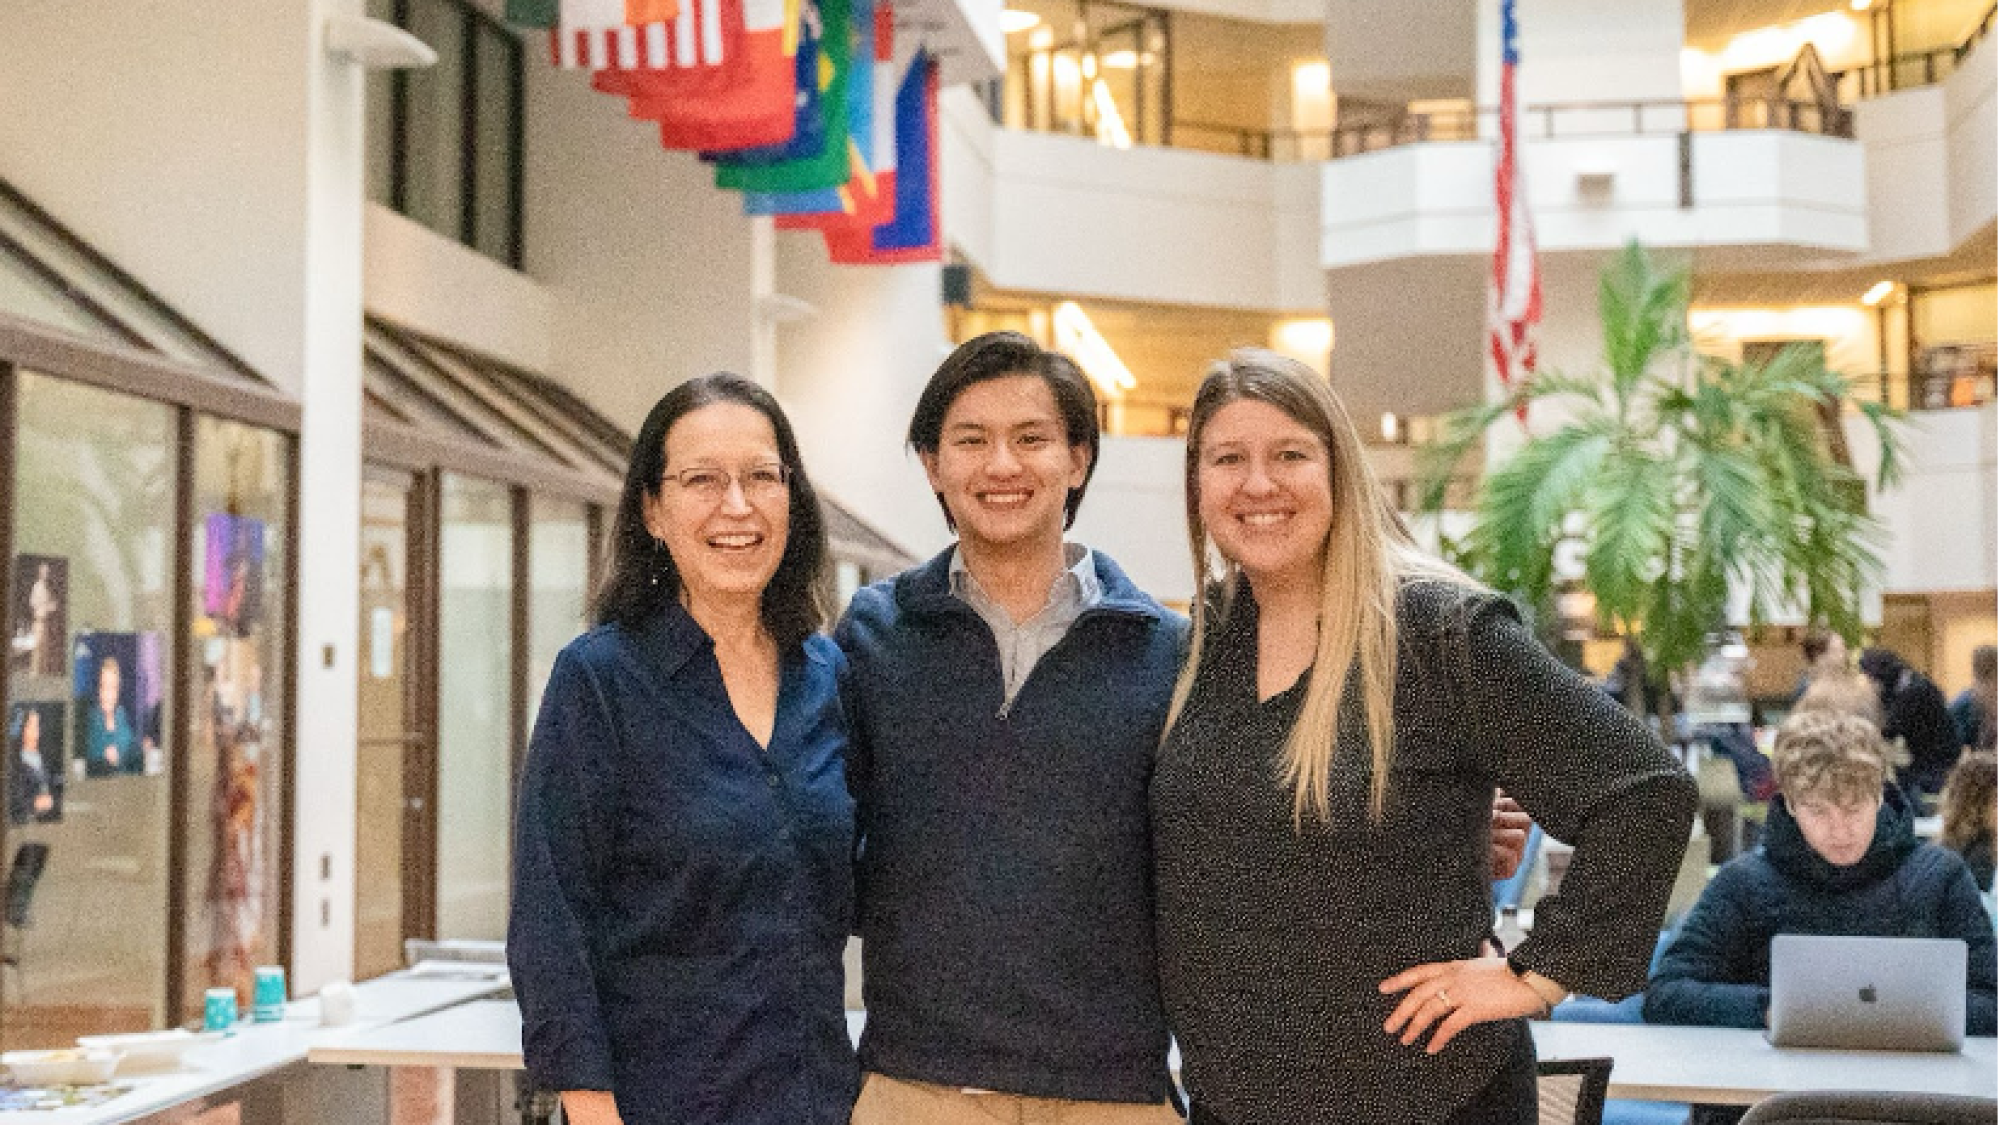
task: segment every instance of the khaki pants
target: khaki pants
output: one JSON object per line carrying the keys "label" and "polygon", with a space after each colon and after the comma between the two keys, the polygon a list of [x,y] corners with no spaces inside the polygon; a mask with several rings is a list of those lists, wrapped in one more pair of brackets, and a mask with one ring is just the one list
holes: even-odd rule
{"label": "khaki pants", "polygon": [[903,1080],[868,1072],[851,1118],[851,1125],[1183,1125],[1182,1119],[1170,1106],[1041,1098],[999,1093],[967,1093],[957,1088]]}

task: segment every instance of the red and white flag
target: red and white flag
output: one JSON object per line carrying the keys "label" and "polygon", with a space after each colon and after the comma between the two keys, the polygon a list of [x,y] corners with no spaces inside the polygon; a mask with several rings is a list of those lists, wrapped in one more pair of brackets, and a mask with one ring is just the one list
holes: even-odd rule
{"label": "red and white flag", "polygon": [[[1502,59],[1499,119],[1500,151],[1495,174],[1498,227],[1489,291],[1489,347],[1501,384],[1509,389],[1533,376],[1537,361],[1535,330],[1542,315],[1542,288],[1519,146],[1520,107],[1517,100],[1518,34],[1514,0],[1502,0]],[[1517,418],[1526,425],[1526,403],[1516,410]]]}

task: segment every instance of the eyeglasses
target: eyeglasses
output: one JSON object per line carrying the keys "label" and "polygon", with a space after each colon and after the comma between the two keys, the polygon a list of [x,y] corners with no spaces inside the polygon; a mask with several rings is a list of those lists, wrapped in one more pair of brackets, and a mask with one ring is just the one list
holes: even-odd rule
{"label": "eyeglasses", "polygon": [[791,467],[780,463],[766,463],[747,467],[735,473],[718,467],[698,466],[663,474],[662,483],[673,482],[688,494],[706,501],[718,502],[727,495],[732,482],[738,483],[746,499],[757,500],[770,499],[782,495],[787,491],[792,475]]}

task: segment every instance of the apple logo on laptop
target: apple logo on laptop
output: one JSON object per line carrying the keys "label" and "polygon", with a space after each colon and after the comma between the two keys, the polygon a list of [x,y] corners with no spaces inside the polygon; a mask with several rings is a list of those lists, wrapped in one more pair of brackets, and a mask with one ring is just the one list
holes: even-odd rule
{"label": "apple logo on laptop", "polygon": [[1869,984],[1863,986],[1859,991],[1859,996],[1860,1002],[1870,1004],[1875,1003],[1877,999],[1877,992],[1875,986]]}

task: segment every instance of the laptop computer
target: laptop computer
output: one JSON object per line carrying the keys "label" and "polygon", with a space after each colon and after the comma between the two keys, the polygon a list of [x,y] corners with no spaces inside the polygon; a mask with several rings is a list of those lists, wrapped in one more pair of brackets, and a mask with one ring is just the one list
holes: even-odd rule
{"label": "laptop computer", "polygon": [[1964,1043],[1967,945],[1960,939],[1779,935],[1772,940],[1769,1039],[1774,1046],[1847,1049],[1958,1052]]}

